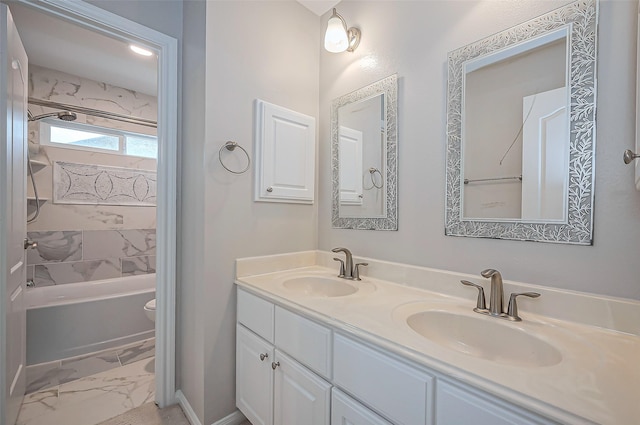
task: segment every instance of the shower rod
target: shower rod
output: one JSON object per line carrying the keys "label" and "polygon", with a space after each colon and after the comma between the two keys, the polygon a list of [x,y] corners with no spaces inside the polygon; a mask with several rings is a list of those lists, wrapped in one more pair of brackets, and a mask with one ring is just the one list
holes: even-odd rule
{"label": "shower rod", "polygon": [[53,108],[63,110],[109,119],[117,120],[123,122],[149,127],[157,128],[157,123],[156,121],[119,114],[85,107],[61,103],[45,100],[37,99],[29,97],[28,103],[34,105]]}

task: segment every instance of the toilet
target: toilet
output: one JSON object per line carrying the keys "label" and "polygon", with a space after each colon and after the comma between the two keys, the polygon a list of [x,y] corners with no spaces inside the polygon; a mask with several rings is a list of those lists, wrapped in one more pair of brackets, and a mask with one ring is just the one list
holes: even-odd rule
{"label": "toilet", "polygon": [[152,299],[146,303],[144,307],[144,311],[146,315],[151,321],[155,322],[156,303],[156,299]]}

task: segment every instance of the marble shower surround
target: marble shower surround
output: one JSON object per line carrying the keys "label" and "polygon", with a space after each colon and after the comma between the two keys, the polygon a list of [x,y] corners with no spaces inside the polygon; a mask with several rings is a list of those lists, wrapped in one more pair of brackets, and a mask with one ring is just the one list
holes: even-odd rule
{"label": "marble shower surround", "polygon": [[27,275],[39,286],[44,286],[123,277],[151,273],[155,273],[156,229],[132,229],[130,230],[97,230],[28,232],[28,237],[38,243],[38,247],[27,251]]}
{"label": "marble shower surround", "polygon": [[[46,100],[78,106],[157,121],[157,97],[144,94],[125,88],[119,87],[73,75],[51,69],[29,64],[29,97],[41,100]],[[79,114],[77,121],[83,123],[104,127],[152,135],[156,135],[156,130],[152,128],[93,116]],[[29,123],[29,139],[31,143],[39,144],[38,129],[37,123]],[[55,111],[50,108],[33,105],[29,105],[29,108],[34,115]]]}

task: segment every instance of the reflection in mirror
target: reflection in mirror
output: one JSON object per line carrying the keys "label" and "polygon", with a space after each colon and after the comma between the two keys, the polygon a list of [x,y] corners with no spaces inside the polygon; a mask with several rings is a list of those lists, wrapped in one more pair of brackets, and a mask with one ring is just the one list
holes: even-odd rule
{"label": "reflection in mirror", "polygon": [[385,142],[386,138],[386,125],[384,119],[384,97],[382,93],[370,98],[348,104],[339,108],[338,112],[339,134],[339,165],[340,173],[339,178],[340,194],[339,217],[384,217],[385,207],[384,177],[382,172],[386,158]]}
{"label": "reflection in mirror", "polygon": [[396,116],[397,76],[393,75],[380,81],[334,100],[332,106],[332,129],[333,205],[333,228],[343,228],[381,230],[397,230],[396,199]]}
{"label": "reflection in mirror", "polygon": [[514,45],[508,48],[464,63],[464,108],[462,112],[463,180],[463,217],[470,219],[511,219],[561,221],[566,218],[569,137],[567,77],[567,59],[568,26]]}
{"label": "reflection in mirror", "polygon": [[449,53],[446,214],[445,234],[449,235],[586,244],[592,243],[593,163],[595,135],[595,94],[597,3],[593,0],[574,2],[530,21]]}

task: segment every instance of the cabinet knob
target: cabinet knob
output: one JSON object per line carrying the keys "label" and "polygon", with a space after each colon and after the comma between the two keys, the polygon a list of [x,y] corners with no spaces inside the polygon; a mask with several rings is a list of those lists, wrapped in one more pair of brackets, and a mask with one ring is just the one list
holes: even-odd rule
{"label": "cabinet knob", "polygon": [[273,192],[273,188],[271,187],[267,187],[266,191],[269,192]]}
{"label": "cabinet knob", "polygon": [[261,361],[264,361],[267,357],[268,359],[268,353],[261,353],[259,356]]}
{"label": "cabinet knob", "polygon": [[635,159],[640,158],[640,154],[637,154],[632,151],[628,149],[624,151],[623,156],[623,160],[625,164],[629,164],[630,163]]}
{"label": "cabinet knob", "polygon": [[271,365],[273,370],[275,370],[279,365],[280,367],[280,362],[272,362],[272,364]]}

